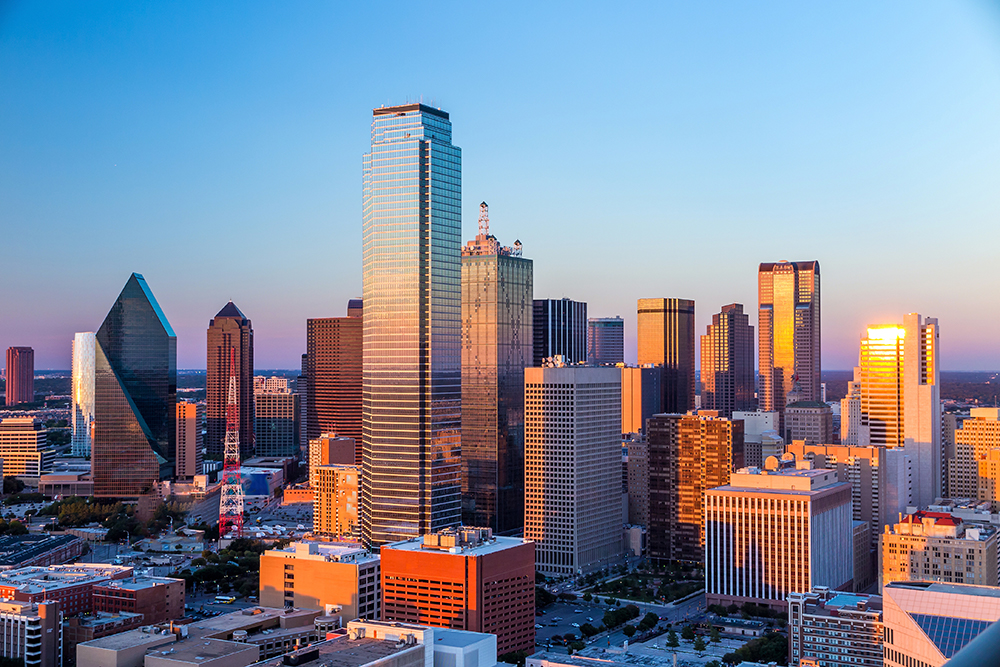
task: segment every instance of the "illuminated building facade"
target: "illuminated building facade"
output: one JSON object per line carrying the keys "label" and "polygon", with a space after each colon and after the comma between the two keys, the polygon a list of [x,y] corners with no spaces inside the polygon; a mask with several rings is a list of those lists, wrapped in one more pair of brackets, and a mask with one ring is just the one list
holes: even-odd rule
{"label": "illuminated building facade", "polygon": [[622,473],[620,371],[612,367],[555,366],[525,369],[525,538],[536,543],[536,568],[543,574],[561,576],[601,569],[622,555]]}
{"label": "illuminated building facade", "polygon": [[587,363],[594,365],[614,365],[624,363],[624,320],[620,317],[612,318],[588,318],[587,341]]}
{"label": "illuminated building facade", "polygon": [[89,457],[91,453],[94,415],[95,367],[95,354],[96,338],[94,332],[75,333],[72,350],[72,361],[71,452],[73,457]]}
{"label": "illuminated building facade", "polygon": [[759,298],[758,329],[759,409],[763,411],[782,411],[787,403],[786,394],[791,391],[797,379],[802,393],[801,400],[822,401],[820,382],[821,356],[820,268],[819,261],[760,263],[758,274],[758,294]]}
{"label": "illuminated building facade", "polygon": [[339,436],[353,438],[356,443],[356,463],[361,466],[362,450],[362,377],[363,355],[363,318],[358,307],[350,308],[348,317],[307,319],[307,361],[306,376],[308,401],[306,426],[308,439],[312,440],[326,433],[334,433]]}
{"label": "illuminated building facade", "polygon": [[253,386],[254,364],[254,347],[252,323],[231,300],[211,319],[207,330],[206,415],[206,445],[209,456],[222,460],[227,423],[227,405],[230,376],[231,352],[235,354],[235,367],[237,379],[238,426],[241,458],[250,458],[254,452],[254,391]]}
{"label": "illuminated building facade", "polygon": [[176,336],[146,282],[140,274],[133,273],[97,333],[95,352],[95,419],[92,453],[92,467],[95,497],[135,497],[148,493],[157,481],[174,474],[176,403]]}
{"label": "illuminated building facade", "polygon": [[341,536],[350,538],[356,536],[358,531],[358,493],[360,468],[352,465],[321,465],[316,468],[315,473],[311,472],[315,482],[314,490],[313,533]]}
{"label": "illuminated building facade", "polygon": [[682,413],[695,409],[695,304],[693,300],[669,298],[638,299],[637,308],[637,363],[641,366],[649,364],[662,367],[662,410],[667,413]]}
{"label": "illuminated building facade", "polygon": [[202,424],[204,413],[204,406],[195,403],[182,401],[176,404],[176,476],[178,480],[192,480],[195,476],[203,473],[203,447]]}
{"label": "illuminated building facade", "polygon": [[998,586],[998,560],[997,527],[990,524],[966,524],[962,519],[947,512],[919,511],[906,514],[893,526],[888,526],[880,536],[880,585],[898,581],[914,581],[918,580],[993,586]]}
{"label": "illuminated building facade", "polygon": [[523,257],[520,241],[511,246],[502,246],[490,232],[487,204],[481,203],[479,234],[463,248],[461,273],[462,321],[461,367],[462,371],[462,473],[463,521],[466,525],[487,526],[500,533],[524,526],[524,368],[531,363],[533,352],[532,320],[533,314],[533,262]]}
{"label": "illuminated building facade", "polygon": [[32,417],[8,417],[0,421],[0,470],[4,476],[38,477],[45,472],[50,471],[57,453],[47,446],[47,431],[40,420]]}
{"label": "illuminated building facade", "polygon": [[863,595],[844,593],[821,587],[810,592],[791,594],[788,599],[789,663],[796,666],[851,667],[881,667],[883,644],[882,597],[875,595]]}
{"label": "illuminated building facade", "polygon": [[701,372],[702,394],[701,409],[717,410],[722,417],[730,417],[734,411],[749,411],[755,408],[754,356],[753,327],[749,325],[749,317],[744,313],[742,304],[723,305],[720,313],[713,315],[713,323],[707,327],[707,333],[701,337]]}
{"label": "illuminated building facade", "polygon": [[451,143],[452,129],[448,114],[421,103],[374,109],[370,152],[363,157],[363,248],[362,537],[367,546],[414,537],[460,523],[461,506],[461,149]]}
{"label": "illuminated building facade", "polygon": [[701,561],[703,557],[704,535],[703,527],[704,495],[707,490],[729,484],[731,472],[743,467],[743,422],[713,416],[659,414],[649,419],[647,435],[649,483],[648,532],[650,558],[660,561]]}
{"label": "illuminated building facade", "polygon": [[[954,430],[954,456],[947,461],[948,487],[951,497],[974,498],[995,503],[1000,499],[990,488],[990,468],[996,464],[991,463],[995,458],[993,451],[1000,453],[1000,408],[973,408],[960,427]],[[980,467],[985,475],[980,475]],[[993,481],[997,480],[994,474]]]}
{"label": "illuminated building facade", "polygon": [[662,382],[663,376],[661,367],[621,367],[622,397],[622,434],[645,432],[647,420],[655,414],[662,412]]}

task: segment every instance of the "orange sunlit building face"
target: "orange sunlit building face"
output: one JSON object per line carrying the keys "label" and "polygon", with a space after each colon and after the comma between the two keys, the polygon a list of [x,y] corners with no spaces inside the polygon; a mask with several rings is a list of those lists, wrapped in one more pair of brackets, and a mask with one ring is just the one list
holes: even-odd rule
{"label": "orange sunlit building face", "polygon": [[494,537],[488,528],[447,529],[418,538],[381,546],[381,566],[383,606],[382,620],[402,622],[494,634],[497,638],[497,653],[501,655],[516,651],[534,652],[535,620],[534,578],[535,544],[519,538]]}
{"label": "orange sunlit building face", "polygon": [[637,301],[637,362],[640,366],[648,364],[662,366],[663,374],[662,390],[663,394],[662,410],[669,413],[682,413],[695,408],[695,330],[694,326],[695,304],[694,300],[671,298],[644,298]]}

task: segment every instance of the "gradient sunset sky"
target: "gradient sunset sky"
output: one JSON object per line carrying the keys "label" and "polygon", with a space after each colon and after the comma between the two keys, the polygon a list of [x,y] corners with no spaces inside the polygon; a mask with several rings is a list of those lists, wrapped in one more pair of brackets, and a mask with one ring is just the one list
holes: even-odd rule
{"label": "gradient sunset sky", "polygon": [[419,100],[450,112],[456,144],[463,149],[463,237],[474,237],[480,200],[490,203],[491,229],[505,245],[519,239],[535,265],[535,296],[587,300],[591,316],[624,316],[627,358],[634,359],[637,297],[694,298],[700,335],[723,303],[743,302],[756,327],[756,271],[759,261],[819,259],[822,271],[823,368],[848,369],[856,364],[859,338],[868,323],[899,322],[907,311],[940,318],[944,370],[1000,370],[1000,2],[730,2],[583,3],[311,2],[271,3],[0,2],[0,348],[26,344],[36,349],[36,368],[69,369],[72,333],[96,330],[133,270],[144,275],[177,333],[179,368],[204,368],[207,322],[230,298],[254,321],[257,368],[296,368],[305,346],[305,318],[344,315],[348,298],[361,294],[361,159],[370,144],[371,108]]}

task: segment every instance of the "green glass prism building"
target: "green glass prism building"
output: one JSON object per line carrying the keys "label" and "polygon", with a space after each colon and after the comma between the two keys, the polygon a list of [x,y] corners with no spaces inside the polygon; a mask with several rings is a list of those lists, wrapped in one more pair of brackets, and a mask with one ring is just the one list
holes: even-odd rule
{"label": "green glass prism building", "polygon": [[149,492],[154,483],[173,474],[176,442],[176,336],[142,275],[133,273],[96,334],[95,356],[94,433],[92,448],[92,467],[95,497],[137,497]]}
{"label": "green glass prism building", "polygon": [[461,288],[461,149],[451,144],[451,125],[448,114],[420,103],[374,109],[371,151],[363,157],[363,348],[361,525],[363,542],[369,546],[405,539],[459,524],[461,509]]}

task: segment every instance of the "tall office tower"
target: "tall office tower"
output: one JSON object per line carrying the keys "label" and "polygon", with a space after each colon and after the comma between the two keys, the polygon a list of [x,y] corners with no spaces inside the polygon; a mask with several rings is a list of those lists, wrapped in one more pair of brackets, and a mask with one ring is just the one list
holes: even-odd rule
{"label": "tall office tower", "polygon": [[850,484],[839,482],[834,471],[786,468],[766,471],[750,467],[733,474],[728,485],[705,492],[705,563],[707,604],[733,604],[756,603],[780,610],[787,609],[787,599],[791,593],[807,593],[817,586],[849,591],[853,588],[854,544]]}
{"label": "tall office tower", "polygon": [[861,340],[860,358],[861,406],[860,444],[884,447],[905,447],[913,462],[914,476],[914,500],[918,507],[925,507],[943,494],[944,460],[941,444],[941,421],[938,354],[939,336],[937,320],[912,313],[905,316],[903,324],[878,325],[867,328],[867,336]]}
{"label": "tall office tower", "polygon": [[617,560],[622,555],[622,476],[620,371],[616,368],[569,366],[525,369],[525,538],[536,542],[536,567],[541,573],[562,576],[599,569]]}
{"label": "tall office tower", "polygon": [[[958,652],[1000,618],[1000,588],[993,586],[980,586],[922,581],[889,583],[882,589],[883,605],[884,639],[882,664],[886,667],[943,667]],[[995,664],[995,652],[978,664]]]}
{"label": "tall office tower", "polygon": [[617,316],[613,318],[588,318],[587,341],[587,363],[594,365],[614,365],[624,363],[624,320]]}
{"label": "tall office tower", "polygon": [[941,445],[945,461],[945,488],[943,492],[943,497],[962,497],[952,491],[953,478],[955,474],[952,470],[957,463],[958,450],[956,440],[956,433],[967,419],[971,418],[970,414],[955,412],[942,412]]}
{"label": "tall office tower", "polygon": [[263,457],[280,457],[297,456],[299,452],[300,428],[299,396],[288,389],[286,378],[274,378],[254,377],[252,385],[254,390],[253,401],[255,408],[254,433],[256,455]]}
{"label": "tall office tower", "polygon": [[904,514],[892,527],[888,526],[880,536],[880,586],[897,581],[939,581],[991,586],[998,586],[998,538],[997,527],[989,523],[988,515],[985,523],[967,523],[948,512],[918,511]]}
{"label": "tall office tower", "polygon": [[222,460],[227,423],[227,403],[230,378],[230,364],[231,350],[235,352],[235,360],[237,376],[237,397],[239,416],[239,436],[241,459],[249,458],[253,455],[254,412],[253,397],[254,351],[252,323],[231,300],[219,312],[210,322],[207,331],[207,373],[206,377],[207,419],[206,447],[209,457]]}
{"label": "tall office tower", "polygon": [[[992,494],[980,493],[981,488],[979,471],[980,463],[989,460],[991,451],[1000,448],[1000,408],[972,408],[968,417],[962,422],[962,426],[954,431],[954,456],[947,461],[949,496],[957,498],[974,498],[995,503],[1000,499]],[[982,490],[987,491],[987,485],[982,485]]]}
{"label": "tall office tower", "polygon": [[828,404],[817,401],[797,401],[786,405],[784,413],[784,441],[791,442],[798,440],[802,440],[812,444],[833,444],[833,418],[832,409]]}
{"label": "tall office tower", "polygon": [[749,316],[744,313],[742,304],[723,305],[720,313],[713,315],[713,323],[708,326],[706,335],[701,336],[701,371],[702,395],[701,408],[718,411],[721,416],[730,417],[734,411],[749,411],[755,409],[754,353],[753,327],[749,325]]}
{"label": "tall office tower", "polygon": [[846,446],[860,446],[861,414],[861,390],[860,367],[854,367],[854,380],[848,382],[846,395],[841,401],[840,443]]}
{"label": "tall office tower", "polygon": [[191,402],[179,401],[176,405],[176,478],[180,480],[192,480],[195,476],[203,473],[203,447],[202,424],[205,409],[202,405]]}
{"label": "tall office tower", "polygon": [[92,451],[92,468],[95,497],[136,497],[147,493],[158,480],[173,475],[176,443],[176,336],[146,282],[140,274],[133,273],[99,329],[96,338],[94,433]]}
{"label": "tall office tower", "polygon": [[638,300],[638,321],[637,332],[639,365],[651,364],[661,366],[663,374],[663,411],[667,413],[684,413],[695,408],[695,301],[686,299],[656,298]]}
{"label": "tall office tower", "polygon": [[301,452],[300,456],[304,460],[308,458],[309,445],[308,430],[308,389],[307,378],[308,354],[302,354],[301,359],[300,374],[297,376],[295,386],[296,392],[300,397],[300,448]]}
{"label": "tall office tower", "polygon": [[648,445],[644,438],[637,438],[626,442],[628,460],[627,465],[628,521],[631,525],[649,526],[649,456]]}
{"label": "tall office tower", "polygon": [[647,432],[649,477],[649,558],[659,561],[702,561],[704,541],[703,521],[704,494],[709,489],[727,484],[733,471],[743,467],[743,422],[723,418],[699,415],[672,415],[660,414],[649,419]]}
{"label": "tall office tower", "polygon": [[449,114],[419,103],[373,110],[371,152],[364,156],[363,239],[363,301],[364,317],[362,515],[362,541],[369,546],[410,538],[460,523],[461,508],[461,149],[451,143],[452,135]]}
{"label": "tall office tower", "polygon": [[534,653],[535,631],[534,559],[536,546],[526,539],[496,536],[487,528],[461,528],[444,530],[406,541],[385,545],[381,549],[381,568],[383,603],[382,620],[434,626],[496,635],[498,655],[519,651]]}
{"label": "tall office tower", "polygon": [[563,298],[559,300],[553,299],[534,299],[533,304],[533,367],[541,367],[545,359],[562,354],[565,363],[576,364],[587,360],[587,304]]}
{"label": "tall office tower", "polygon": [[322,535],[333,535],[356,539],[358,532],[358,511],[359,467],[354,465],[321,465],[309,473],[315,481],[314,492],[313,532]]}
{"label": "tall office tower", "polygon": [[77,457],[89,457],[91,453],[94,415],[95,373],[95,352],[96,338],[94,332],[75,333],[72,350],[72,367],[71,454]]}
{"label": "tall office tower", "polygon": [[875,447],[853,447],[823,444],[813,445],[800,441],[787,444],[787,453],[793,455],[797,461],[811,461],[814,468],[837,470],[839,482],[850,482],[852,489],[852,511],[854,520],[868,523],[872,550],[877,549],[879,537],[885,527],[893,524],[912,502],[912,466],[908,455],[901,449],[891,449]]}
{"label": "tall office tower", "polygon": [[662,382],[663,376],[661,367],[621,367],[622,397],[622,434],[645,432],[647,420],[655,414],[662,412]]}
{"label": "tall office tower", "polygon": [[56,455],[54,450],[47,448],[47,431],[40,420],[30,417],[12,417],[0,420],[0,463],[3,476],[13,476],[38,477],[42,474],[51,470]]}
{"label": "tall office tower", "polygon": [[478,235],[462,249],[462,307],[462,469],[463,521],[466,525],[485,526],[502,533],[524,527],[524,401],[523,384],[524,368],[532,362],[533,262],[521,256],[521,244],[517,240],[512,247],[502,246],[489,231],[488,206],[481,203]]}
{"label": "tall office tower", "polygon": [[801,400],[820,401],[821,347],[820,271],[819,261],[799,262],[760,263],[758,275],[759,310],[758,345],[760,386],[758,393],[760,409],[764,411],[782,411],[787,403],[786,395],[798,381],[802,392]]}
{"label": "tall office tower", "polygon": [[305,372],[309,399],[307,413],[308,439],[312,440],[324,433],[335,433],[340,436],[354,438],[357,444],[356,461],[361,466],[362,415],[363,317],[359,314],[345,317],[307,319],[307,368]]}
{"label": "tall office tower", "polygon": [[32,347],[9,347],[6,352],[6,405],[10,406],[34,402],[34,353]]}

